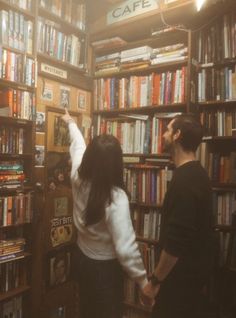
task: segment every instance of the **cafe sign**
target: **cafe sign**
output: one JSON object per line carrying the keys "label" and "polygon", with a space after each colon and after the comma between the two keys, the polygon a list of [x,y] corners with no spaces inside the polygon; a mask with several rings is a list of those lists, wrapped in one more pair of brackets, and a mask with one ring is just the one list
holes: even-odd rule
{"label": "cafe sign", "polygon": [[113,8],[112,10],[107,13],[107,23],[108,25],[125,20],[129,19],[129,18],[137,16],[145,13],[159,8],[159,1],[161,0],[127,0],[114,7]]}

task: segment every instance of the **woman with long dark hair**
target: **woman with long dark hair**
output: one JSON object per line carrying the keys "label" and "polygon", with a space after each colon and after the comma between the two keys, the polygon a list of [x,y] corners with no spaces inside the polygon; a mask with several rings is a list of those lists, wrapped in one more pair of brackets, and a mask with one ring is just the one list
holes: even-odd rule
{"label": "woman with long dark hair", "polygon": [[71,178],[74,203],[73,213],[75,225],[78,231],[77,242],[78,247],[75,258],[75,266],[76,278],[79,284],[80,298],[80,318],[122,318],[123,289],[123,274],[122,269],[143,289],[147,282],[146,274],[135,237],[130,216],[129,204],[123,181],[123,167],[122,152],[119,142],[113,135],[101,135],[96,137],[86,146],[82,134],[66,109],[66,113],[62,118],[68,125],[71,139],[70,152],[72,163]]}

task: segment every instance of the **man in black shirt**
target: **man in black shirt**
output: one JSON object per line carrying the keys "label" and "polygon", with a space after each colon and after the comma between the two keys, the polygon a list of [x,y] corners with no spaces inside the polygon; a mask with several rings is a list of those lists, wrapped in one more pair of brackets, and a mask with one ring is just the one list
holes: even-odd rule
{"label": "man in black shirt", "polygon": [[152,317],[169,318],[185,318],[202,317],[199,313],[199,302],[201,291],[211,270],[213,263],[213,237],[212,214],[212,195],[210,182],[206,172],[196,159],[195,154],[196,150],[200,143],[202,138],[202,128],[200,124],[193,115],[182,114],[177,116],[168,124],[167,129],[163,136],[164,145],[166,150],[170,151],[176,168],[163,202],[161,228],[159,246],[160,251],[159,256],[159,260],[150,281],[144,291],[144,296],[155,299]]}

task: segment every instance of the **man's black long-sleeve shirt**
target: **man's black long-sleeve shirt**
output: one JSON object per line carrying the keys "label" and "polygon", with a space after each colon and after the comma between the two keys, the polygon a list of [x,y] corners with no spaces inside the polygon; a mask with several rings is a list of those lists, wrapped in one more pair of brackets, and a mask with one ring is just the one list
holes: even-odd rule
{"label": "man's black long-sleeve shirt", "polygon": [[177,263],[170,276],[181,275],[200,275],[206,273],[212,262],[213,237],[212,222],[213,217],[212,210],[212,193],[210,181],[205,170],[198,161],[191,161],[182,165],[175,170],[173,177],[171,181],[164,200],[162,212],[162,218],[160,238],[160,247],[170,254],[179,258]]}

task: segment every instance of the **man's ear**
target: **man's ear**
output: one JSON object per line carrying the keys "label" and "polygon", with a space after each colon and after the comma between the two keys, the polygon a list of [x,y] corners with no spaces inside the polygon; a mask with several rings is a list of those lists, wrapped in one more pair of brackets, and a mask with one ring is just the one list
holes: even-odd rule
{"label": "man's ear", "polygon": [[178,130],[174,133],[173,137],[174,141],[178,140],[180,137],[181,133],[180,129],[176,129]]}

